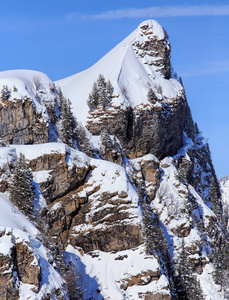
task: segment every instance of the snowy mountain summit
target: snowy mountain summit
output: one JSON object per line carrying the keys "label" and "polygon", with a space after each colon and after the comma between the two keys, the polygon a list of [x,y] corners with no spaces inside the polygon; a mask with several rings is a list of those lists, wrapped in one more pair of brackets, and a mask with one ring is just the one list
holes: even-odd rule
{"label": "snowy mountain summit", "polygon": [[130,106],[134,107],[143,104],[147,105],[151,103],[147,98],[148,89],[152,88],[158,99],[172,99],[182,94],[183,88],[177,80],[171,78],[170,51],[170,46],[166,32],[156,21],[149,20],[140,24],[138,28],[93,66],[82,72],[56,82],[73,104],[73,110],[75,114],[81,122],[85,123],[88,115],[88,111],[86,103],[93,84],[97,79],[99,74],[103,74],[106,79],[111,81],[114,88],[114,96],[112,99],[112,106]]}
{"label": "snowy mountain summit", "polygon": [[171,73],[170,48],[167,32],[155,21],[148,19],[92,67],[84,71],[54,83],[43,73],[25,70],[0,72],[0,200],[3,209],[0,213],[0,299],[59,299],[130,300],[145,299],[149,300],[172,299],[227,299],[229,282],[227,216],[223,214],[220,191],[209,148],[192,117],[181,79]]}
{"label": "snowy mountain summit", "polygon": [[[77,117],[88,129],[94,135],[98,135],[105,127],[113,135],[117,136],[131,157],[142,156],[150,152],[161,158],[167,155],[173,155],[182,146],[185,102],[184,90],[182,85],[175,79],[171,77],[170,54],[170,46],[167,35],[164,30],[156,21],[149,20],[140,24],[138,28],[93,66],[90,68],[80,73],[59,81],[56,84],[60,86],[66,96],[71,100],[73,107],[73,112]],[[110,81],[113,87],[113,94],[107,108],[99,107],[89,110],[86,103],[93,86],[101,73],[107,81]]]}

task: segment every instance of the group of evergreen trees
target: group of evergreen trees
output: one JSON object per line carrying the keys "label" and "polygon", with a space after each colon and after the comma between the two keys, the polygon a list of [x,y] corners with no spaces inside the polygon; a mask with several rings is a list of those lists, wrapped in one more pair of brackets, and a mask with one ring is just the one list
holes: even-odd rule
{"label": "group of evergreen trees", "polygon": [[113,87],[109,79],[107,82],[102,74],[100,74],[96,82],[93,83],[92,91],[90,93],[88,97],[87,103],[91,111],[92,110],[96,109],[99,106],[103,108],[109,107],[110,106],[113,93]]}
{"label": "group of evergreen trees", "polygon": [[183,296],[182,299],[193,300],[199,300],[203,299],[204,300],[203,292],[201,288],[200,283],[196,276],[193,274],[188,257],[188,252],[186,249],[185,245],[184,238],[182,238],[181,250],[178,261],[178,265],[177,269],[178,273],[178,277],[177,278],[182,291]]}
{"label": "group of evergreen trees", "polygon": [[221,286],[220,287],[225,299],[229,299],[229,246],[228,242],[224,236],[223,239],[218,242],[216,242],[213,254],[213,263],[214,267],[213,278],[216,284]]}
{"label": "group of evergreen trees", "polygon": [[119,153],[121,152],[121,147],[115,135],[112,139],[108,132],[106,128],[101,131],[100,136],[101,147],[102,153],[105,153],[111,151]]}
{"label": "group of evergreen trees", "polygon": [[83,126],[78,123],[72,112],[71,104],[70,100],[64,97],[62,92],[60,88],[58,91],[59,97],[59,101],[58,101],[61,113],[61,119],[60,134],[62,141],[71,147],[78,147],[80,151],[86,152],[85,153],[90,156],[93,156],[93,152],[91,148],[89,140],[87,136],[86,130],[83,127]]}
{"label": "group of evergreen trees", "polygon": [[175,272],[174,263],[170,255],[168,245],[166,240],[160,223],[159,218],[151,209],[148,204],[144,201],[142,204],[143,222],[144,227],[143,228],[143,233],[145,241],[145,250],[147,254],[151,255],[155,255],[158,259],[162,266],[162,270],[166,268],[170,286],[171,293],[172,295],[172,299],[183,299],[180,296],[182,291],[177,283],[177,278]]}
{"label": "group of evergreen trees", "polygon": [[142,205],[143,211],[143,222],[144,226],[143,230],[143,234],[145,238],[145,250],[147,254],[154,255],[158,257],[162,263],[166,268],[170,285],[170,288],[172,292],[172,299],[197,300],[204,299],[203,293],[199,282],[197,278],[193,273],[191,269],[190,263],[188,259],[188,253],[185,246],[184,239],[182,240],[181,250],[176,269],[174,263],[169,253],[168,245],[161,227],[159,219],[153,212],[148,205],[144,202]]}
{"label": "group of evergreen trees", "polygon": [[32,217],[34,209],[33,210],[34,204],[35,195],[34,190],[35,188],[33,184],[33,176],[31,170],[28,166],[25,156],[21,153],[20,154],[16,162],[13,172],[12,180],[11,180],[9,189],[10,193],[10,201],[16,206],[26,215],[30,217]]}

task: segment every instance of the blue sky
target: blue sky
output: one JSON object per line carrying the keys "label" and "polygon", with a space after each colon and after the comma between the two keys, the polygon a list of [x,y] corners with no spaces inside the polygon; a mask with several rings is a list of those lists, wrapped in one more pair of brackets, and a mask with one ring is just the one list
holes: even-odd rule
{"label": "blue sky", "polygon": [[0,50],[1,64],[0,71],[12,69],[32,69],[44,72],[54,81],[72,75],[89,67],[97,61],[136,28],[143,21],[148,17],[156,20],[167,30],[172,46],[172,64],[175,71],[182,77],[193,116],[210,145],[214,164],[219,177],[229,175],[229,50],[229,1],[198,1],[194,0],[173,1],[169,0],[159,1],[150,0],[138,1],[133,0],[119,1],[87,1],[68,0],[64,1],[55,0],[36,1],[22,0],[9,0],[0,2],[0,35],[1,45]]}

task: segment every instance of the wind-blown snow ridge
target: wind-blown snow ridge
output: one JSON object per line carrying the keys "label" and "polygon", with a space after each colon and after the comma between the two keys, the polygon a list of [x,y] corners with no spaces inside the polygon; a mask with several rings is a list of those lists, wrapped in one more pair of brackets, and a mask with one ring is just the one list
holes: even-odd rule
{"label": "wind-blown snow ridge", "polygon": [[[160,85],[162,89],[162,94],[165,100],[174,98],[182,92],[183,88],[177,80],[173,79],[166,80],[158,70],[161,69],[147,63],[147,56],[141,57],[135,53],[133,43],[137,42],[140,44],[150,38],[156,38],[160,41],[166,37],[163,29],[155,20],[147,20],[140,24],[138,28],[89,69],[56,82],[63,92],[66,97],[70,98],[73,105],[73,111],[76,117],[85,125],[88,113],[88,108],[86,102],[93,84],[97,79],[99,74],[103,74],[107,80],[110,80],[114,88],[114,97],[112,101],[112,106],[127,106],[131,105],[134,107],[141,104],[149,104],[146,96],[150,86],[155,92]],[[149,24],[146,34],[142,34],[142,27]]]}

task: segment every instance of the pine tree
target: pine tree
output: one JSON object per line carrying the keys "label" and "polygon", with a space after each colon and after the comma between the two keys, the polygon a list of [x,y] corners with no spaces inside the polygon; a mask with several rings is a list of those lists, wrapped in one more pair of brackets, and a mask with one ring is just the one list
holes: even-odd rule
{"label": "pine tree", "polygon": [[11,96],[11,91],[10,91],[8,86],[7,85],[3,85],[1,92],[1,99],[5,101],[8,101]]}
{"label": "pine tree", "polygon": [[58,97],[59,95],[58,99],[58,103],[60,110],[61,112],[62,110],[62,106],[65,100],[65,98],[64,98],[62,90],[59,88],[58,89]]}
{"label": "pine tree", "polygon": [[108,80],[106,86],[106,90],[107,96],[109,100],[110,101],[113,95],[114,88],[113,87],[110,81],[111,80]]}
{"label": "pine tree", "polygon": [[62,104],[62,112],[61,110],[62,115],[61,128],[61,134],[63,142],[72,147],[74,146],[74,141],[76,138],[76,134],[77,122],[75,118],[72,113],[71,108],[71,103],[69,99],[65,99],[65,97]]}
{"label": "pine tree", "polygon": [[156,219],[154,218],[153,213],[145,202],[142,206],[143,210],[143,222],[144,226],[143,230],[143,234],[145,238],[145,250],[147,254],[158,254],[156,250],[160,249],[159,248],[158,225],[154,223],[157,223]]}
{"label": "pine tree", "polygon": [[77,129],[77,139],[79,150],[87,154],[88,156],[93,157],[94,155],[89,139],[88,139],[86,131],[82,125],[78,124]]}
{"label": "pine tree", "polygon": [[100,74],[98,79],[97,82],[99,97],[99,102],[98,104],[104,108],[106,108],[109,104],[109,98],[107,94],[106,84],[107,86],[104,76],[101,74]]}
{"label": "pine tree", "polygon": [[179,258],[178,269],[179,276],[181,281],[181,285],[183,288],[184,292],[183,297],[182,299],[195,300],[200,300],[204,299],[203,293],[199,282],[196,276],[192,274],[192,272],[188,258],[188,253],[185,246],[184,238],[182,238],[181,251]]}
{"label": "pine tree", "polygon": [[[186,100],[185,112],[185,119],[184,130],[187,134],[188,137],[194,139],[195,131],[195,126],[192,115],[190,108],[187,101]],[[186,97],[184,98],[186,99]]]}
{"label": "pine tree", "polygon": [[70,300],[78,300],[83,299],[83,292],[81,287],[79,283],[79,277],[76,273],[75,268],[70,262],[68,266],[66,267],[64,272],[63,275],[67,288],[67,290],[68,296]]}
{"label": "pine tree", "polygon": [[214,270],[213,274],[213,278],[216,284],[220,285],[225,298],[225,299],[229,299],[229,247],[227,242],[224,238],[221,244],[216,244],[214,249],[213,260]]}
{"label": "pine tree", "polygon": [[107,130],[108,129],[103,129],[101,132],[100,137],[102,152],[105,153],[112,150],[112,143],[111,138]]}
{"label": "pine tree", "polygon": [[87,101],[88,107],[89,105],[90,110],[93,110],[100,106],[104,108],[108,107],[110,104],[113,93],[113,87],[110,81],[106,82],[105,77],[101,74],[100,74],[96,82],[93,83],[92,91],[89,94]]}
{"label": "pine tree", "polygon": [[213,210],[219,220],[221,220],[222,216],[222,210],[221,203],[219,195],[219,188],[217,180],[216,181],[215,176],[212,176],[212,178],[210,186],[210,190],[209,194],[212,205]]}
{"label": "pine tree", "polygon": [[99,96],[98,87],[96,82],[94,82],[93,85],[91,93],[90,93],[88,98],[87,103],[90,109],[90,110],[94,110],[98,106],[99,102]]}
{"label": "pine tree", "polygon": [[30,169],[27,164],[25,157],[21,152],[20,155],[18,159],[17,160],[13,173],[12,181],[10,183],[10,201],[26,214],[27,216],[31,216],[33,213],[33,203],[35,196],[34,192],[33,179],[32,173]]}
{"label": "pine tree", "polygon": [[214,268],[213,277],[216,284],[221,284],[223,275],[223,258],[221,249],[221,245],[215,245],[214,251],[214,255],[213,260]]}
{"label": "pine tree", "polygon": [[148,91],[147,95],[147,99],[152,103],[154,104],[156,102],[157,98],[153,90],[152,89],[151,87]]}

